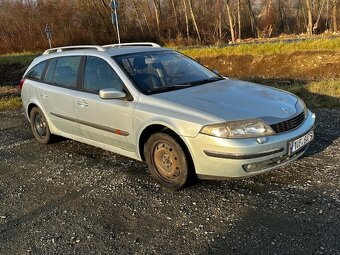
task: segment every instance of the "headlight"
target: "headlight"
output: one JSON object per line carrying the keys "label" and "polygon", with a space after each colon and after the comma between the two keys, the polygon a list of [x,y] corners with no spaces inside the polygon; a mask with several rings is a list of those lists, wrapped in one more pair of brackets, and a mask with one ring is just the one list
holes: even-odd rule
{"label": "headlight", "polygon": [[299,104],[299,106],[303,109],[305,117],[307,116],[307,108],[303,100],[299,98],[298,99],[297,104]]}
{"label": "headlight", "polygon": [[266,136],[275,134],[271,127],[266,124],[258,119],[254,119],[250,120],[236,121],[204,126],[201,130],[200,133],[217,137],[226,138],[248,138]]}

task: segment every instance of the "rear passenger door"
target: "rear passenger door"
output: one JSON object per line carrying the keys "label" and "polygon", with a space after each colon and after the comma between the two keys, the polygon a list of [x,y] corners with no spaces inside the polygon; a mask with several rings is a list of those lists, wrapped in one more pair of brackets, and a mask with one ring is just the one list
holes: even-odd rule
{"label": "rear passenger door", "polygon": [[79,82],[78,73],[82,57],[83,56],[65,56],[63,57],[58,57],[51,60],[45,74],[44,81],[47,84],[39,87],[39,93],[41,101],[43,104],[49,118],[57,129],[68,134],[80,136],[81,135],[81,131],[77,122],[77,117],[75,101],[75,97],[79,91]]}
{"label": "rear passenger door", "polygon": [[132,151],[136,149],[133,143],[133,111],[136,103],[132,100],[122,99],[101,99],[99,96],[99,90],[106,88],[114,88],[120,91],[128,92],[124,87],[123,83],[110,64],[104,59],[93,56],[88,56],[85,63],[83,81],[83,92],[76,99],[79,122],[83,133],[84,137],[93,141],[117,147],[125,150]]}

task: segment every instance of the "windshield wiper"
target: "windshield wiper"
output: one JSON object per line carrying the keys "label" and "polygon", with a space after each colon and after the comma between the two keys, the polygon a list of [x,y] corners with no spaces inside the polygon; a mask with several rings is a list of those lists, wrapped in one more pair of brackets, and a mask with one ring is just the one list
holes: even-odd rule
{"label": "windshield wiper", "polygon": [[170,91],[182,88],[194,86],[212,82],[222,80],[224,80],[224,78],[217,76],[216,77],[212,77],[207,79],[196,81],[188,83],[180,84],[176,84],[165,87],[156,88],[152,89],[146,91],[147,93],[160,92]]}
{"label": "windshield wiper", "polygon": [[213,77],[206,79],[201,80],[188,83],[184,84],[179,84],[171,85],[171,87],[187,87],[195,85],[199,85],[201,84],[213,82],[221,80],[224,80],[224,78],[218,76],[214,76],[216,77]]}

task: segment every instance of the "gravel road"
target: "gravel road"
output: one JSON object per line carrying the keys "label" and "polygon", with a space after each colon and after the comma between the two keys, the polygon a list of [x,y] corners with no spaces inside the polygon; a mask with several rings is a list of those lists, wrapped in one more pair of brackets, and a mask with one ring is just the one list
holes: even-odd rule
{"label": "gravel road", "polygon": [[27,122],[20,112],[0,112],[0,254],[191,254],[340,254],[340,110],[316,110],[317,117],[316,138],[303,158],[289,166],[264,175],[249,179],[224,181],[203,181],[177,192],[171,192],[164,190],[150,178],[144,164],[112,153],[73,141],[64,139],[47,146],[39,145],[33,138]]}

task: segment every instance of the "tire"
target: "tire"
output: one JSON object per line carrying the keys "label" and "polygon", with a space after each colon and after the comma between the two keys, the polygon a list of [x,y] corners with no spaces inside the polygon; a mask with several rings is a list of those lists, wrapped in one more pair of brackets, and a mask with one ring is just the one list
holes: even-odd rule
{"label": "tire", "polygon": [[41,144],[47,144],[51,142],[52,135],[49,128],[46,118],[42,111],[37,107],[32,108],[32,109],[30,113],[30,123],[32,132],[36,140]]}
{"label": "tire", "polygon": [[171,136],[167,134],[163,133],[157,133],[150,136],[144,147],[144,153],[145,157],[148,167],[150,173],[153,178],[164,187],[170,190],[177,190],[185,186],[188,182],[189,178],[191,175],[190,165],[186,154],[181,145]]}

